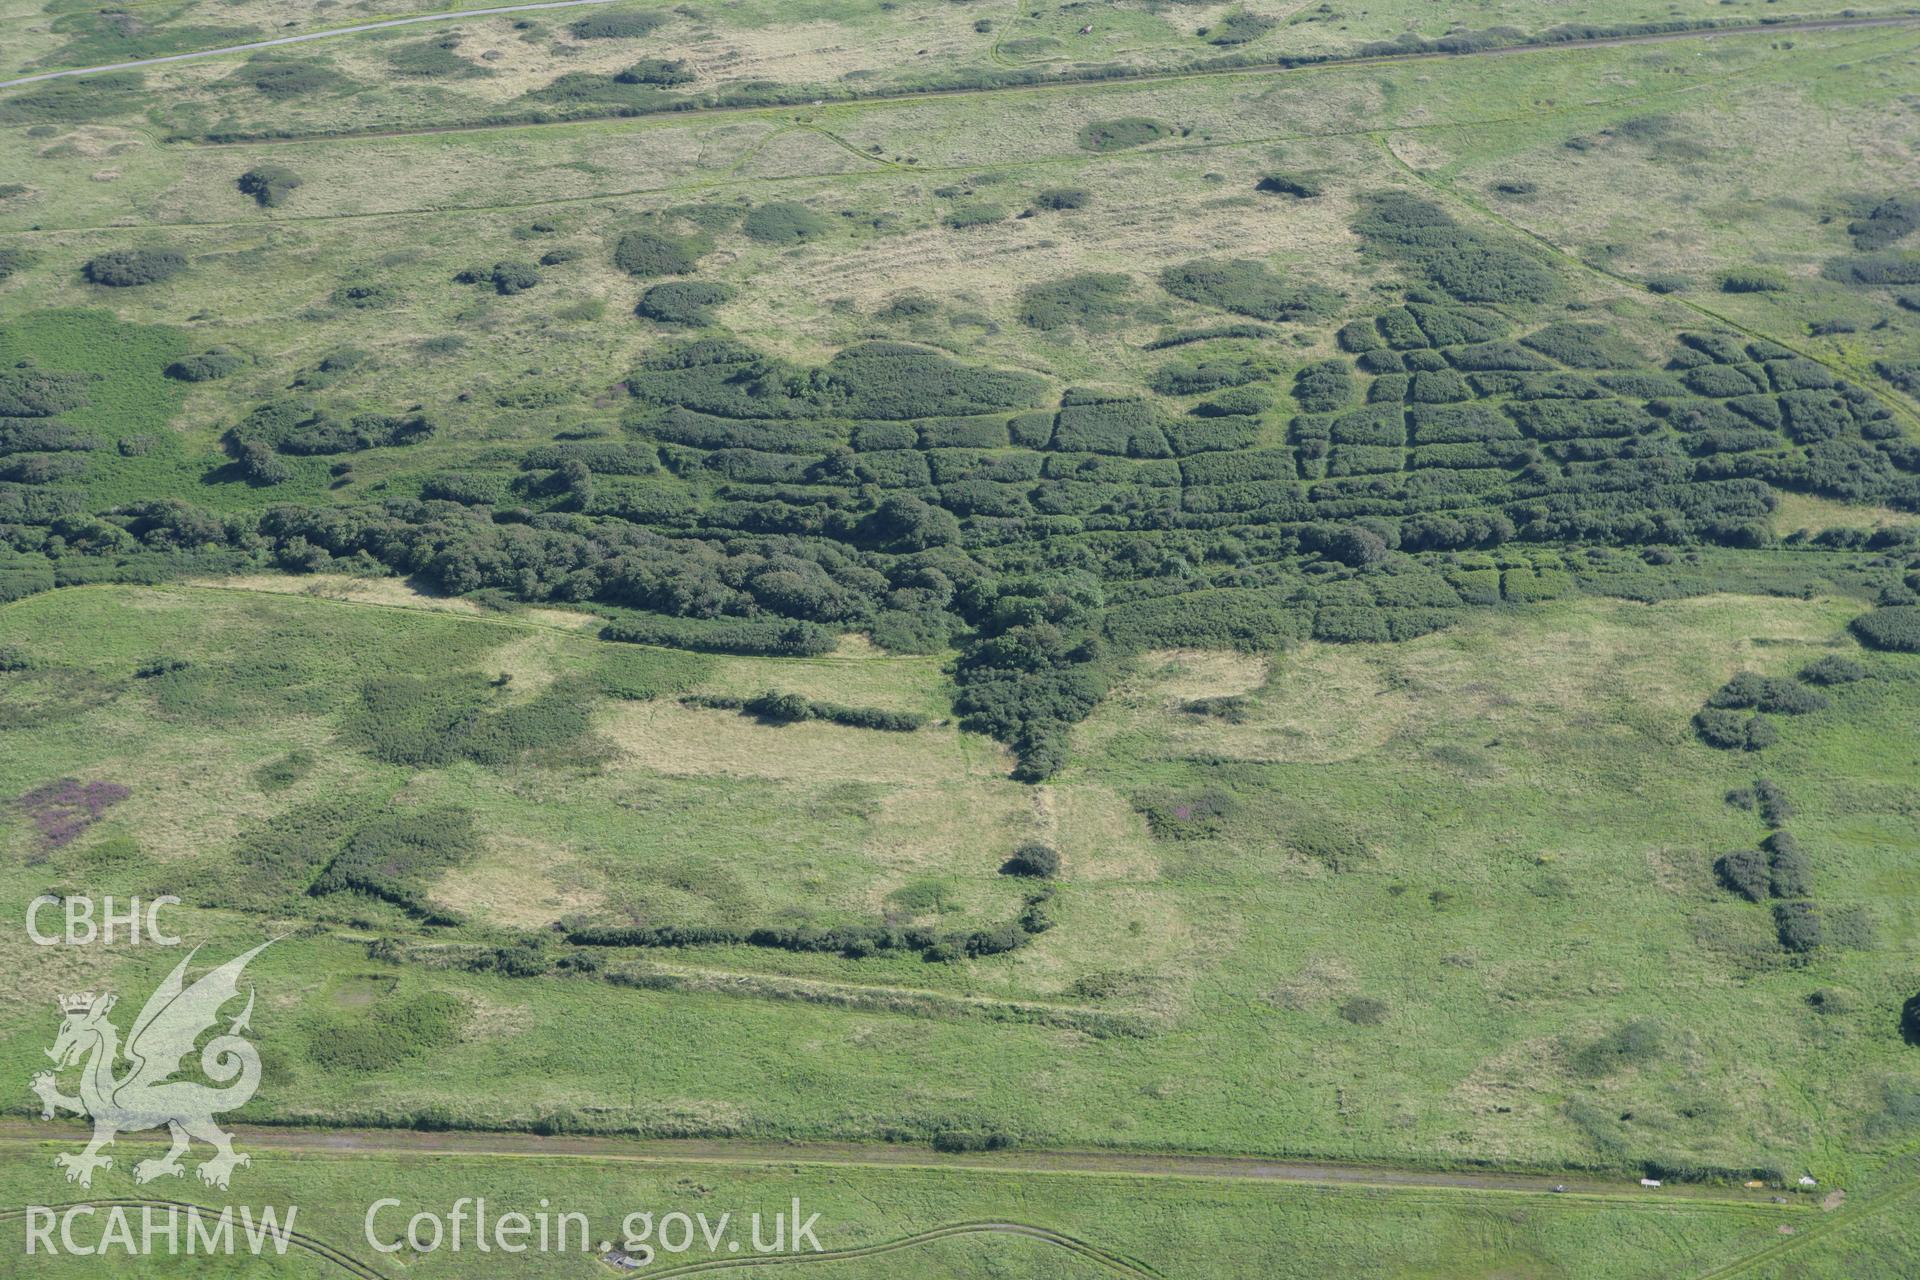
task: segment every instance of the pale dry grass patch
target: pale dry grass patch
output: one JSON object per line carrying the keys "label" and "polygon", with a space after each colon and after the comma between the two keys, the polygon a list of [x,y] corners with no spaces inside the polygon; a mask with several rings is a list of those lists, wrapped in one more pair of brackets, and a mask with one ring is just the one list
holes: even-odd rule
{"label": "pale dry grass patch", "polygon": [[892,881],[915,874],[934,873],[976,875],[996,869],[1025,836],[1028,798],[1020,786],[1005,780],[918,784],[888,792],[880,801],[868,825],[864,849],[869,859],[893,878],[889,883],[876,885],[871,892],[875,903],[898,884]]}
{"label": "pale dry grass patch", "polygon": [[633,767],[674,776],[726,776],[828,782],[928,783],[962,779],[988,780],[1006,777],[1013,765],[1006,748],[980,740],[964,743],[956,731],[929,727],[907,735],[851,728],[818,721],[769,727],[737,713],[690,708],[668,703],[611,706],[601,717],[599,727],[618,747],[623,757],[613,770]]}
{"label": "pale dry grass patch", "polygon": [[1138,979],[1138,989],[1105,1001],[1085,1001],[1091,1007],[1125,1009],[1146,1006],[1170,1016],[1185,1004],[1191,981],[1218,953],[1223,942],[1212,935],[1214,926],[1193,920],[1184,904],[1160,889],[1135,885],[1070,886],[1055,908],[1063,922],[1014,953],[1006,966],[978,971],[976,981],[1016,996],[1045,992],[1052,998],[1071,998],[1074,980],[1097,974],[1128,974]]}
{"label": "pale dry grass patch", "polygon": [[[1181,679],[1149,680],[1123,703],[1134,725],[1160,736],[1169,752],[1181,754],[1204,753],[1257,762],[1322,764],[1355,758],[1385,745],[1416,710],[1415,699],[1387,683],[1368,648],[1308,643],[1278,658],[1264,688],[1251,695],[1245,720],[1238,724],[1178,709],[1187,700]],[[1250,668],[1241,668],[1242,679],[1251,674]]]}
{"label": "pale dry grass patch", "polygon": [[473,862],[445,873],[431,889],[432,900],[489,924],[523,928],[542,928],[572,913],[599,910],[605,903],[604,895],[588,883],[598,877],[578,861],[569,850],[538,839],[496,832],[487,835],[483,848]]}
{"label": "pale dry grass patch", "polygon": [[697,691],[708,694],[748,697],[768,691],[799,693],[815,701],[902,711],[916,711],[942,717],[951,705],[938,658],[893,657],[876,649],[868,642],[847,636],[832,656],[817,659],[718,657]]}
{"label": "pale dry grass patch", "polygon": [[[102,742],[121,742],[123,749],[102,754],[84,776],[120,783],[133,792],[126,800],[107,811],[96,831],[119,826],[137,832],[143,854],[159,862],[210,862],[228,852],[246,830],[324,790],[339,791],[362,777],[361,766],[331,747],[328,726],[313,718],[282,715],[265,724],[203,733],[150,733],[151,713],[142,705],[120,704],[90,718]],[[252,772],[295,746],[306,746],[316,756],[313,770],[291,789],[268,796],[253,783]]]}
{"label": "pale dry grass patch", "polygon": [[1783,536],[1801,530],[1816,534],[1831,529],[1852,529],[1873,530],[1910,524],[1912,515],[1885,507],[1867,504],[1849,504],[1813,495],[1777,490],[1771,524],[1776,534]]}
{"label": "pale dry grass patch", "polygon": [[1145,884],[1159,880],[1162,864],[1143,817],[1116,789],[1090,782],[1076,781],[1065,784],[1035,788],[1032,804],[1037,838],[1054,846],[1061,855],[1064,879],[1077,885],[1103,882]]}
{"label": "pale dry grass patch", "polygon": [[403,607],[478,616],[486,612],[479,604],[462,598],[435,595],[418,589],[399,578],[365,578],[341,574],[285,575],[277,574],[252,574],[229,577],[185,580],[185,586],[311,597],[350,602]]}
{"label": "pale dry grass patch", "polygon": [[1157,693],[1172,704],[1195,699],[1244,695],[1257,690],[1268,678],[1272,661],[1268,656],[1228,650],[1181,649],[1154,651],[1144,656],[1141,662]]}

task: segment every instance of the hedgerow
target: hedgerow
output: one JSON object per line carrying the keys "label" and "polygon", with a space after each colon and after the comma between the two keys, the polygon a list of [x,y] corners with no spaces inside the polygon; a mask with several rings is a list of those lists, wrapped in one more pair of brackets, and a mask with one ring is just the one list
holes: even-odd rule
{"label": "hedgerow", "polygon": [[835,634],[817,623],[773,619],[761,621],[715,621],[661,616],[656,618],[627,618],[607,623],[600,631],[602,640],[655,645],[706,652],[772,656],[818,656],[835,648]]}
{"label": "hedgerow", "polygon": [[599,926],[577,928],[566,934],[569,945],[592,947],[680,948],[696,946],[740,945],[805,953],[828,953],[854,959],[901,952],[919,955],[923,960],[947,962],[1007,953],[1028,945],[1034,937],[1052,927],[1048,907],[1054,888],[1046,885],[1029,894],[1019,918],[1007,924],[960,933],[938,933],[930,929],[871,925],[843,925],[830,927],[721,925]]}
{"label": "hedgerow", "polygon": [[1354,397],[1354,382],[1346,361],[1326,360],[1305,366],[1296,373],[1293,391],[1294,400],[1304,410],[1310,413],[1332,412],[1346,406]]}
{"label": "hedgerow", "polygon": [[929,718],[922,714],[815,701],[798,694],[770,691],[750,697],[711,695],[690,695],[681,699],[685,704],[713,709],[738,710],[769,723],[784,724],[820,720],[851,727],[893,732],[912,732],[924,727]]}

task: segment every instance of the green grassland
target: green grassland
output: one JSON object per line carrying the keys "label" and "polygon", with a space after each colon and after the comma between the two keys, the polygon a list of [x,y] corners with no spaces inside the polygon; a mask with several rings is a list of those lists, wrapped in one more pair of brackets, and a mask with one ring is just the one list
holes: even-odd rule
{"label": "green grassland", "polygon": [[[1752,2],[1655,4],[1631,0],[1548,6],[1516,0],[1477,6],[1470,15],[1442,15],[1400,0],[1359,9],[1276,0],[1231,4],[954,3],[950,0],[811,0],[803,5],[756,2],[714,8],[637,4],[509,13],[439,21],[138,70],[89,90],[70,82],[29,89],[71,119],[105,120],[140,113],[158,128],[187,135],[324,132],[458,123],[477,119],[629,114],[693,103],[745,105],[1011,85],[1054,79],[1092,80],[1211,68],[1424,51],[1459,52],[1530,41],[1555,42],[1719,25],[1750,26],[1841,16],[1841,10],[1810,5],[1788,10]],[[481,4],[302,6],[259,0],[179,2],[93,12],[76,6],[37,22],[31,10],[13,18],[0,72],[35,73],[236,45],[421,13],[457,13]],[[674,66],[671,76],[619,76],[644,60]],[[1847,18],[1903,13],[1899,5],[1846,8]],[[156,97],[126,91],[141,84]]]}
{"label": "green grassland", "polygon": [[[1276,661],[1174,653],[1147,662],[1079,732],[1075,765],[1038,792],[1012,782],[993,743],[933,726],[911,734],[773,725],[674,704],[675,689],[826,688],[899,707],[934,705],[938,668],[909,658],[657,660],[652,701],[595,700],[590,729],[501,764],[383,765],[353,733],[350,704],[361,681],[430,672],[512,672],[515,699],[629,653],[535,623],[346,599],[227,590],[116,588],[59,591],[7,607],[2,631],[49,664],[10,682],[9,793],[64,775],[122,783],[132,794],[67,847],[48,851],[25,820],[11,825],[13,899],[87,889],[223,900],[278,920],[311,921],[258,963],[275,986],[277,1102],[255,1104],[258,1117],[388,1124],[439,1115],[462,1125],[845,1139],[980,1128],[1038,1143],[1293,1152],[1426,1162],[1771,1168],[1845,1178],[1907,1139],[1886,1092],[1906,1087],[1896,1023],[1914,947],[1912,786],[1901,746],[1916,698],[1912,659],[1887,656],[1825,711],[1796,719],[1761,764],[1695,742],[1687,716],[1734,669],[1787,673],[1841,645],[1852,602],[1711,596],[1653,606],[1587,598],[1535,606],[1395,646],[1302,646]],[[833,925],[886,915],[956,925],[1006,918],[1020,902],[998,862],[1032,835],[1062,849],[1057,926],[1012,956],[955,965],[701,946],[609,956],[605,973],[521,978],[467,972],[484,949],[532,940],[551,962],[572,953],[542,927],[566,918],[694,925],[741,917]],[[454,809],[472,815],[476,838],[449,867],[424,870],[426,898],[465,920],[437,927],[362,895],[266,896],[251,849],[277,817],[318,827],[321,801],[341,794],[383,813]],[[1858,930],[1808,965],[1774,947],[1770,917],[1714,884],[1716,854],[1759,839],[1755,816],[1723,801],[1761,769],[1792,798],[1826,915]],[[431,990],[458,993],[466,1025],[356,1071],[329,1069],[321,1029],[360,974],[396,1006]],[[1658,1024],[1661,1044],[1645,1061],[1595,1067],[1590,1048],[1637,1019]],[[216,682],[130,675],[153,655],[181,653],[221,673]],[[48,1017],[28,1004],[8,1027],[8,1054],[29,1058]],[[763,1077],[770,1047],[806,1042],[812,1066]],[[1235,724],[1180,710],[1195,698],[1248,698]],[[126,986],[160,961],[127,954],[97,979]],[[809,994],[879,997],[850,1013],[809,1002]],[[310,761],[289,786],[262,772],[293,754]],[[374,937],[404,941],[401,965],[368,957]],[[755,975],[754,997],[725,996],[722,975]],[[1166,816],[1183,804],[1219,811],[1204,827]]]}
{"label": "green grassland", "polygon": [[[982,1172],[263,1153],[245,1197],[299,1199],[306,1230],[351,1246],[364,1187],[591,1202],[817,1195],[851,1247],[971,1219],[1033,1222],[1173,1274],[1904,1275],[1920,1074],[1901,1028],[1920,949],[1915,717],[1920,708],[1920,315],[1913,26],[1853,27],[1260,72],[1204,63],[1336,52],[1448,27],[1427,8],[943,3],[613,7],[666,20],[635,38],[572,33],[599,8],[478,19],[0,94],[0,1059],[27,1079],[57,1025],[50,992],[146,989],[177,960],[159,948],[35,948],[21,920],[35,894],[180,895],[176,930],[222,954],[277,937],[252,968],[267,1084],[237,1118],[256,1123],[915,1145],[1245,1154],[1792,1187],[1803,1172],[1848,1200],[1736,1206]],[[0,6],[0,61],[47,67],[189,46],[212,26],[277,33],[389,15],[250,2],[132,6],[135,22]],[[1085,1258],[1035,1240],[968,1238],[808,1274],[1092,1276]],[[1753,19],[1754,5],[1486,7],[1464,26]],[[1050,86],[976,79],[1104,66],[1183,74]],[[38,1158],[6,1176],[6,1204],[62,1192]],[[1029,843],[1058,855],[1053,875],[1012,874]]]}

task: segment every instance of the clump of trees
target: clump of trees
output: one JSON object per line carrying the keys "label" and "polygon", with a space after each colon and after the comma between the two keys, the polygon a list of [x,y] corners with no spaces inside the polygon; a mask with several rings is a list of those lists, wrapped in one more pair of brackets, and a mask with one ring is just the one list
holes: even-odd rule
{"label": "clump of trees", "polygon": [[504,260],[493,265],[487,277],[497,292],[503,295],[512,295],[534,288],[541,282],[541,276],[534,264],[521,260]]}
{"label": "clump of trees", "polygon": [[1821,686],[1841,685],[1865,680],[1868,676],[1866,668],[1856,661],[1837,655],[1827,655],[1808,665],[1798,674],[1801,680]]}
{"label": "clump of trees", "polygon": [[954,205],[941,220],[949,229],[962,230],[999,223],[1006,219],[1008,211],[999,204],[983,201],[975,201]]}
{"label": "clump of trees", "polygon": [[1119,273],[1081,273],[1031,286],[1023,292],[1019,317],[1022,323],[1039,330],[1053,330],[1071,326],[1092,330],[1103,328],[1130,310],[1133,281],[1129,276]]}
{"label": "clump of trees", "polygon": [[1040,842],[1030,841],[1019,845],[1001,867],[1002,874],[1036,878],[1051,879],[1058,875],[1060,868],[1059,853],[1051,846]]}
{"label": "clump of trees", "polygon": [[1856,635],[1870,647],[1895,652],[1920,652],[1920,605],[1895,605],[1877,608],[1854,619],[1851,626]]}
{"label": "clump of trees", "polygon": [[378,281],[352,280],[334,289],[330,299],[335,305],[357,310],[369,310],[382,309],[397,302],[400,296],[399,290],[390,284]]}
{"label": "clump of trees", "polygon": [[270,163],[256,166],[241,175],[237,182],[238,189],[244,194],[253,197],[260,206],[269,208],[278,207],[286,203],[293,191],[303,185],[303,179],[291,169],[283,165]]}
{"label": "clump of trees", "polygon": [[398,416],[364,413],[342,420],[309,398],[290,395],[258,405],[229,430],[226,439],[230,448],[242,454],[255,447],[273,452],[303,456],[319,456],[361,451],[372,448],[415,444],[430,437],[436,428],[431,420],[420,414]]}
{"label": "clump of trees", "polygon": [[1722,855],[1715,863],[1715,871],[1723,886],[1752,902],[1764,901],[1769,891],[1768,860],[1764,851],[1756,849],[1744,849]]}
{"label": "clump of trees", "polygon": [[1370,251],[1397,259],[1422,272],[1437,288],[1466,302],[1542,302],[1554,297],[1559,288],[1553,273],[1543,264],[1519,248],[1460,225],[1437,204],[1404,192],[1384,192],[1367,197],[1353,227]]}
{"label": "clump of trees", "polygon": [[1255,185],[1255,190],[1264,194],[1286,195],[1298,199],[1314,199],[1324,194],[1324,188],[1319,181],[1302,175],[1276,172],[1263,175]]}
{"label": "clump of trees", "polygon": [[649,287],[643,294],[636,308],[637,315],[657,322],[702,327],[712,324],[714,319],[712,308],[729,301],[736,295],[730,286],[716,282],[694,281],[669,281]]}
{"label": "clump of trees", "polygon": [[1240,45],[1253,41],[1277,25],[1273,18],[1240,9],[1230,12],[1209,27],[1201,29],[1198,34],[1210,44],[1222,47]]}
{"label": "clump of trees", "polygon": [[670,235],[648,229],[635,229],[623,233],[617,240],[613,255],[614,265],[629,275],[640,277],[689,274],[697,268],[699,258],[708,250],[705,241],[692,237]]}
{"label": "clump of trees", "polygon": [[1778,726],[1765,715],[1744,715],[1737,711],[1717,708],[1704,708],[1694,716],[1694,727],[1701,740],[1711,747],[1730,750],[1761,751],[1778,741]]}
{"label": "clump of trees", "polygon": [[1292,285],[1255,260],[1199,259],[1164,270],[1160,279],[1162,287],[1177,297],[1270,322],[1314,320],[1330,315],[1340,302],[1340,295],[1319,285]]}
{"label": "clump of trees", "polygon": [[635,85],[648,85],[658,87],[675,87],[691,83],[697,78],[683,60],[667,60],[656,58],[648,58],[639,61],[614,76],[616,83]]}
{"label": "clump of trees", "polygon": [[181,381],[198,383],[226,378],[244,366],[244,360],[234,353],[222,350],[215,350],[184,357],[169,364],[164,371],[166,376]]}
{"label": "clump of trees", "polygon": [[1786,951],[1796,954],[1803,954],[1817,949],[1825,939],[1821,915],[1813,903],[1805,901],[1780,901],[1773,904],[1772,910],[1779,942]]}
{"label": "clump of trees", "polygon": [[1033,207],[1038,210],[1051,211],[1065,211],[1086,208],[1092,201],[1091,193],[1082,188],[1066,187],[1055,187],[1039,190],[1033,198]]}
{"label": "clump of trees", "polygon": [[1326,360],[1305,366],[1296,373],[1293,395],[1295,402],[1308,413],[1333,412],[1348,405],[1355,394],[1355,384],[1347,363],[1341,360]]}
{"label": "clump of trees", "polygon": [[777,201],[758,205],[747,213],[742,222],[742,231],[748,238],[765,243],[783,246],[792,246],[816,239],[825,234],[829,227],[828,222],[803,204],[790,201]]}
{"label": "clump of trees", "polygon": [[1821,710],[1830,705],[1827,697],[1799,682],[1789,679],[1765,677],[1749,671],[1741,671],[1709,697],[1708,706],[1718,708],[1749,709],[1778,714],[1799,715]]}
{"label": "clump of trees", "polygon": [[1789,287],[1786,279],[1777,273],[1760,269],[1746,268],[1728,271],[1722,274],[1719,281],[1721,290],[1727,293],[1767,293],[1784,291]]}
{"label": "clump of trees", "polygon": [[642,37],[649,34],[666,23],[667,19],[663,13],[647,10],[597,14],[571,23],[568,29],[575,38],[584,40],[599,39],[626,39]]}
{"label": "clump of trees", "polygon": [[282,101],[315,93],[352,87],[352,82],[331,67],[317,62],[289,60],[257,55],[235,73],[235,79],[249,85],[264,96],[277,101]]}
{"label": "clump of trees", "polygon": [[88,260],[82,268],[87,280],[95,284],[114,288],[135,287],[164,282],[173,278],[186,269],[187,261],[184,255],[175,250],[160,248],[139,248],[109,251]]}

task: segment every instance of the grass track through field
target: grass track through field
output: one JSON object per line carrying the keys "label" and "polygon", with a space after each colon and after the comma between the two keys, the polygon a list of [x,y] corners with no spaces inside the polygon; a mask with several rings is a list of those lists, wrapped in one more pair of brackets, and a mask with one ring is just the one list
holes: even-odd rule
{"label": "grass track through field", "polygon": [[[1771,1214],[1816,1212],[1809,1197],[1793,1197],[1785,1206],[1773,1203],[1774,1191],[1704,1185],[1673,1185],[1653,1192],[1626,1181],[1540,1173],[1460,1170],[1197,1153],[1034,1148],[994,1153],[940,1154],[920,1145],[843,1142],[782,1142],[745,1139],[651,1139],[585,1135],[548,1136],[523,1132],[287,1128],[233,1124],[230,1128],[241,1147],[315,1154],[545,1159],[663,1164],[784,1165],[968,1172],[1022,1177],[1093,1176],[1164,1180],[1288,1183],[1333,1188],[1551,1198],[1567,1204],[1632,1202],[1641,1207]],[[0,1119],[0,1148],[33,1147],[84,1135],[82,1126]]]}

